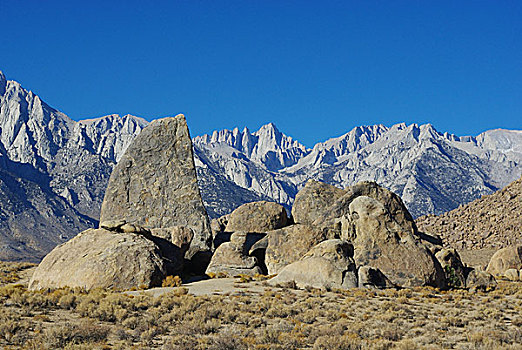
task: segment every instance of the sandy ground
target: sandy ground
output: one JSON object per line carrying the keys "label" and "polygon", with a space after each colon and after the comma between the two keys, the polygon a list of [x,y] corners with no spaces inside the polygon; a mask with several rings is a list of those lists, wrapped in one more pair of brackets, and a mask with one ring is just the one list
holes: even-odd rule
{"label": "sandy ground", "polygon": [[[267,287],[264,286],[259,282],[240,283],[238,278],[218,278],[216,279],[211,279],[201,280],[183,284],[182,287],[188,288],[188,293],[196,296],[207,295],[222,294],[220,295],[240,292],[259,293],[263,293]],[[141,291],[130,291],[125,293],[133,295],[144,294],[148,294],[154,297],[173,291],[177,287],[162,287],[160,288],[153,288]]]}

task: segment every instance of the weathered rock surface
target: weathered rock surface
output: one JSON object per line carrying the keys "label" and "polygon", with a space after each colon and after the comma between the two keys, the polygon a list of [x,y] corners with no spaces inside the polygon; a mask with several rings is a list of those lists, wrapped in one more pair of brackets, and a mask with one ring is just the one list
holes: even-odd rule
{"label": "weathered rock surface", "polygon": [[366,181],[361,182],[342,190],[330,185],[315,181],[308,181],[305,187],[297,194],[295,203],[292,212],[295,222],[302,223],[312,226],[325,232],[329,238],[340,238],[351,241],[354,237],[353,227],[348,219],[350,213],[349,206],[354,199],[361,196],[367,196],[378,200],[386,209],[395,220],[404,230],[412,233],[416,233],[416,226],[412,218],[399,196],[374,182]]}
{"label": "weathered rock surface", "polygon": [[176,246],[180,248],[183,254],[188,250],[194,236],[193,230],[187,227],[181,226],[172,226],[174,227],[162,228],[157,228],[151,229],[151,234],[157,237],[162,238],[168,241]]}
{"label": "weathered rock surface", "polygon": [[108,221],[101,222],[99,226],[104,229],[111,231],[120,231],[121,227],[125,225],[127,221],[123,220],[106,220]]}
{"label": "weathered rock surface", "polygon": [[313,180],[309,180],[303,188],[297,194],[292,209],[292,216],[295,222],[298,223],[311,225],[316,219],[323,217],[328,217],[330,208],[339,198],[345,194],[345,191],[334,186],[321,182]]}
{"label": "weathered rock surface", "polygon": [[222,243],[215,251],[209,265],[206,270],[206,274],[215,273],[224,273],[231,276],[243,274],[251,276],[262,273],[262,269],[258,265],[257,257],[248,256],[248,250],[246,245],[248,232],[236,232],[231,235],[229,242]]}
{"label": "weathered rock surface", "polygon": [[212,233],[214,236],[218,233],[220,232],[224,232],[228,223],[229,214],[211,220],[211,227]]}
{"label": "weathered rock surface", "polygon": [[[342,197],[338,199],[330,209],[327,221],[334,222],[338,218],[346,217],[351,213],[350,205],[357,197],[366,196],[374,199],[381,203],[389,214],[400,227],[403,232],[411,234],[416,234],[416,227],[413,219],[399,196],[374,182],[368,181],[363,181],[345,189],[345,193]],[[350,239],[353,234],[346,222],[342,222],[340,235],[345,239]]]}
{"label": "weathered rock surface", "polygon": [[283,267],[297,261],[307,253],[314,246],[327,239],[326,235],[321,231],[307,225],[301,224],[296,224],[269,232],[265,238],[252,247],[252,251],[264,244],[266,248],[265,257],[265,262],[269,274],[279,273]]}
{"label": "weathered rock surface", "polygon": [[396,286],[378,269],[368,266],[362,266],[358,268],[358,288],[379,289],[392,288]]}
{"label": "weathered rock surface", "polygon": [[503,276],[508,279],[512,281],[519,281],[520,279],[520,275],[518,270],[514,269],[509,269],[504,272]]}
{"label": "weathered rock surface", "polygon": [[296,287],[303,288],[310,286],[315,288],[319,288],[334,289],[332,288],[347,289],[357,287],[357,275],[353,258],[353,246],[347,242],[339,240],[328,240],[322,242],[314,247],[299,260],[283,268],[276,277],[268,281],[272,285],[291,283],[295,283]]}
{"label": "weathered rock surface", "polygon": [[281,228],[288,224],[288,219],[286,211],[284,207],[278,203],[263,201],[248,203],[242,205],[227,216],[227,222],[225,231],[230,232],[240,231],[264,233],[273,230]]}
{"label": "weathered rock surface", "polygon": [[97,288],[108,288],[127,289],[144,285],[148,287],[160,286],[163,278],[170,272],[159,247],[152,241],[141,235],[129,233],[119,233],[102,229],[88,229],[67,242],[53,249],[42,261],[36,269],[28,287],[33,290],[48,288],[75,287],[80,287],[88,289]]}
{"label": "weathered rock surface", "polygon": [[420,243],[411,231],[405,229],[378,200],[365,196],[359,196],[352,201],[349,206],[350,214],[350,219],[353,223],[355,232],[355,238],[353,242],[355,250],[354,260],[358,266],[368,265],[379,269],[396,285],[407,287],[429,285],[439,287],[445,287],[445,278],[441,266],[428,249]]}
{"label": "weathered rock surface", "polygon": [[497,283],[493,275],[479,268],[473,268],[468,274],[466,281],[466,287],[471,291],[475,291],[479,290],[484,291],[489,291],[497,287]]}
{"label": "weathered rock surface", "polygon": [[468,272],[462,262],[460,257],[458,253],[455,249],[442,249],[435,254],[435,256],[439,262],[444,271],[448,284],[453,287],[465,287],[466,283],[466,277]]}
{"label": "weathered rock surface", "polygon": [[211,243],[210,224],[200,194],[197,182],[192,150],[192,145],[187,125],[183,114],[172,118],[167,118],[156,120],[147,126],[127,149],[111,175],[102,206],[100,222],[117,218],[148,228],[166,228],[176,226],[184,226],[193,230],[194,236],[188,254],[189,259],[199,252],[209,252]]}
{"label": "weathered rock surface", "polygon": [[421,217],[416,220],[420,230],[442,236],[445,246],[460,249],[501,248],[522,244],[522,177],[502,189],[492,194],[483,196],[470,203],[460,206],[456,209],[437,216],[429,215]]}
{"label": "weathered rock surface", "polygon": [[503,275],[506,270],[511,269],[522,269],[522,245],[518,245],[520,246],[515,246],[503,248],[498,251],[492,256],[490,261],[487,267],[486,271],[494,275]]}

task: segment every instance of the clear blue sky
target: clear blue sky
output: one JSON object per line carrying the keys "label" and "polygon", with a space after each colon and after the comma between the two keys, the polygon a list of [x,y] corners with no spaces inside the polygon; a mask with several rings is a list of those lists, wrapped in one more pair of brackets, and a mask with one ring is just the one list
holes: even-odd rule
{"label": "clear blue sky", "polygon": [[253,1],[249,0],[233,1],[39,1],[0,0],[0,70],[41,96],[46,102],[77,120],[114,113],[138,115],[148,119],[180,113],[187,115],[192,136],[217,129],[248,126],[252,130],[273,121],[281,130],[308,145],[339,135],[358,125],[430,122],[440,131],[475,135],[490,128],[522,129],[522,1]]}

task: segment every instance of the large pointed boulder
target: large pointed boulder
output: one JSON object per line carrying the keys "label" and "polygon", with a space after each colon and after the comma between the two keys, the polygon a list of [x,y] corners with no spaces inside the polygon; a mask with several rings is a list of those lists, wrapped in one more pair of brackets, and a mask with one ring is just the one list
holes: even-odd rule
{"label": "large pointed boulder", "polygon": [[210,224],[198,187],[194,162],[192,143],[184,115],[174,117],[155,120],[144,129],[128,148],[114,169],[111,175],[102,206],[100,221],[121,220],[150,229],[184,226],[193,230],[194,236],[186,258],[191,259],[197,255],[203,266],[210,260],[211,235]]}

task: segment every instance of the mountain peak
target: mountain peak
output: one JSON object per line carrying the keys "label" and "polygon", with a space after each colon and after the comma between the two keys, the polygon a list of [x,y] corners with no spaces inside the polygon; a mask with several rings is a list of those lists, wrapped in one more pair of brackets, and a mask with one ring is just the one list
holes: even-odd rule
{"label": "mountain peak", "polygon": [[271,122],[270,122],[260,127],[260,129],[254,134],[259,134],[263,132],[272,132],[275,134],[279,134],[281,133],[277,128],[275,124]]}
{"label": "mountain peak", "polygon": [[87,125],[92,124],[96,124],[101,122],[108,121],[111,123],[124,123],[128,120],[133,120],[138,124],[143,127],[149,124],[149,122],[142,118],[129,114],[122,116],[118,114],[111,114],[100,117],[80,120],[79,123]]}

